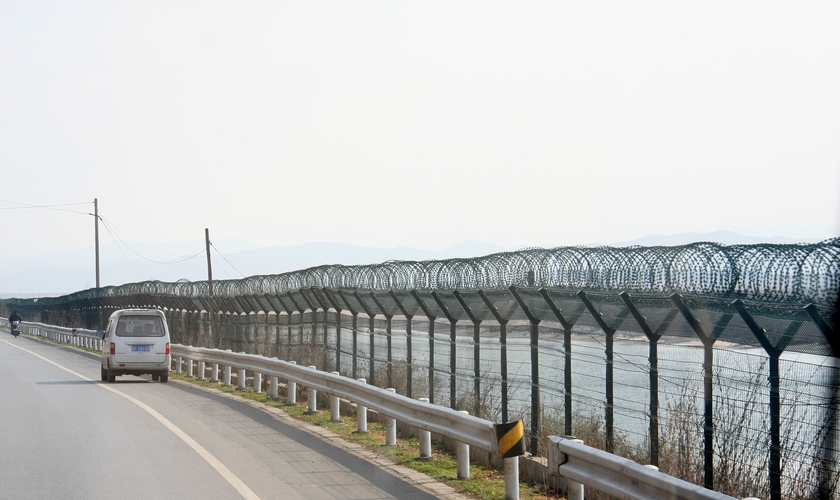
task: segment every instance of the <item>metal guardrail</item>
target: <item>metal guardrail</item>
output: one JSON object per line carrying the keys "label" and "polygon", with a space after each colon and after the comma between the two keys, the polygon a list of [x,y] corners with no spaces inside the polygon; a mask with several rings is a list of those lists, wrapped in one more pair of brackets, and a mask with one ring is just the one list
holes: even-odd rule
{"label": "metal guardrail", "polygon": [[656,468],[640,465],[630,460],[585,445],[578,439],[550,436],[548,461],[550,474],[564,477],[568,483],[568,500],[584,500],[584,485],[623,500],[735,500],[734,498],[684,481],[660,472]]}
{"label": "metal guardrail", "polygon": [[172,356],[253,371],[291,381],[327,394],[337,395],[417,428],[442,435],[492,453],[498,453],[493,422],[443,407],[426,403],[342,376],[316,370],[274,358],[267,358],[263,356],[174,344],[171,348]]}
{"label": "metal guardrail", "polygon": [[[96,331],[92,330],[76,328],[69,328],[35,322],[22,321],[21,324],[21,332],[27,334],[38,336],[91,349],[101,350],[101,339],[96,336]],[[9,321],[5,318],[0,318],[0,326],[7,328],[9,327]]]}

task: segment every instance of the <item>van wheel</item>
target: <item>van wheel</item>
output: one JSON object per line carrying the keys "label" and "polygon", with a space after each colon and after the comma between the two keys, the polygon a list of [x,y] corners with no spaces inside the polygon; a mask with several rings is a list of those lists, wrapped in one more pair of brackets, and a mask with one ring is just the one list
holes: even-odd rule
{"label": "van wheel", "polygon": [[165,383],[169,382],[168,381],[169,376],[169,372],[167,371],[160,373],[160,382]]}
{"label": "van wheel", "polygon": [[111,373],[111,371],[110,370],[106,370],[107,380],[110,383],[114,383],[116,379],[116,375]]}
{"label": "van wheel", "polygon": [[158,373],[154,373],[151,375],[152,381],[158,381],[160,377],[160,374]]}
{"label": "van wheel", "polygon": [[101,367],[101,381],[106,382],[108,377],[107,374],[107,373],[104,367]]}

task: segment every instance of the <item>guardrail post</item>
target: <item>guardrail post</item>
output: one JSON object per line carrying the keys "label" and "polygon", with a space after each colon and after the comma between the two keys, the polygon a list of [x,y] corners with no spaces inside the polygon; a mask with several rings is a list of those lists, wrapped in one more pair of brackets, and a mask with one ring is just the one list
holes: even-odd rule
{"label": "guardrail post", "polygon": [[228,365],[225,366],[224,375],[224,381],[223,385],[228,386],[232,385],[231,384],[232,367]]}
{"label": "guardrail post", "polygon": [[194,364],[194,360],[188,358],[187,361],[187,374],[190,378],[194,376],[194,372],[193,368]]}
{"label": "guardrail post", "polygon": [[[296,393],[297,391],[296,386],[296,382],[287,379],[287,400],[288,404],[292,405],[296,405]],[[297,364],[296,361],[290,361],[291,364]]]}
{"label": "guardrail post", "polygon": [[505,500],[519,500],[519,457],[504,458],[504,470],[505,492]]}
{"label": "guardrail post", "polygon": [[262,393],[262,373],[258,372],[254,372],[254,380],[253,384],[254,386],[254,392],[258,393]]}
{"label": "guardrail post", "polygon": [[176,366],[176,372],[177,374],[181,374],[182,372],[182,367],[183,359],[180,355],[177,359]]}
{"label": "guardrail post", "polygon": [[199,361],[198,366],[198,379],[200,380],[204,380],[205,376],[206,366],[204,361]]}
{"label": "guardrail post", "polygon": [[241,392],[246,390],[246,370],[244,369],[239,369],[238,372],[238,388]]}
{"label": "guardrail post", "polygon": [[[572,436],[565,436],[561,438],[550,437],[548,462],[549,466],[549,472],[554,474],[559,472],[561,476],[563,471],[559,471],[559,466],[567,462],[568,457],[558,448],[552,445],[555,439],[583,444],[583,441]],[[572,480],[564,476],[567,482],[567,500],[584,500],[585,493],[583,484]]]}
{"label": "guardrail post", "polygon": [[[386,441],[385,446],[397,446],[397,439],[396,434],[397,422],[395,418],[390,417],[386,417],[385,421]],[[392,393],[396,393],[396,390],[393,388],[388,388],[384,390]]]}
{"label": "guardrail post", "polygon": [[[308,410],[304,413],[308,415],[317,413],[317,391],[311,387],[307,387]],[[308,368],[313,370],[317,370],[316,366],[308,366]]]}
{"label": "guardrail post", "polygon": [[[341,423],[340,414],[340,398],[336,395],[331,395],[330,400],[331,418],[331,422],[336,423]],[[341,374],[337,371],[334,371],[330,373],[338,376]]]}
{"label": "guardrail post", "polygon": [[[470,479],[470,448],[469,444],[458,442],[456,447],[457,465],[457,479]],[[469,411],[459,411],[459,413],[469,414]]]}
{"label": "guardrail post", "polygon": [[[432,459],[431,435],[430,431],[421,429],[418,433],[419,435],[420,454],[419,459]],[[419,401],[424,402],[428,404],[430,399],[426,398],[419,398]]]}
{"label": "guardrail post", "polygon": [[[357,403],[357,433],[367,433],[367,410],[366,406]],[[357,381],[364,383],[366,383],[366,378],[358,378]]]}
{"label": "guardrail post", "polygon": [[218,363],[214,363],[212,369],[212,382],[219,382],[219,365]]}
{"label": "guardrail post", "polygon": [[270,381],[269,397],[272,399],[277,399],[278,397],[278,377],[274,376],[271,376]]}

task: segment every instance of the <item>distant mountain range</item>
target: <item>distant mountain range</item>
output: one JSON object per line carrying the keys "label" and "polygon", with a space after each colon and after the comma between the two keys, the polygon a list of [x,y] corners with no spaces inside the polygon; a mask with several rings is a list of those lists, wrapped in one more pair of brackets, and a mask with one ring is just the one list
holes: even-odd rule
{"label": "distant mountain range", "polygon": [[[259,248],[243,240],[214,241],[214,247],[220,247],[224,253],[213,250],[213,279],[237,279],[246,276],[276,274],[330,264],[354,265],[379,263],[391,260],[431,260],[474,257],[516,249],[485,242],[468,241],[441,251],[426,250],[407,247],[387,248],[374,248],[341,243],[313,243],[291,246],[275,246]],[[196,281],[207,279],[207,267],[203,241],[142,245],[130,249],[120,248],[114,243],[103,244],[100,254],[101,282],[103,286],[150,280],[171,281],[185,280]],[[7,257],[0,260],[0,297],[15,297],[59,295],[95,287],[93,247],[77,251],[34,256]],[[614,244],[611,246],[671,246],[700,241],[709,241],[726,244],[776,243],[780,244],[817,242],[827,238],[795,238],[782,236],[764,237],[746,235],[730,231],[716,231],[705,233],[684,233],[672,235],[654,235]]]}

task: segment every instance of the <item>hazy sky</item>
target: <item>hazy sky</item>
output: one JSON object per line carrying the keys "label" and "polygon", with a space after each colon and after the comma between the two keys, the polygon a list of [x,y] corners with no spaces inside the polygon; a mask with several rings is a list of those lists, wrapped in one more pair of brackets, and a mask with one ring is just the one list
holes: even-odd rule
{"label": "hazy sky", "polygon": [[[0,171],[5,188],[0,199],[36,205],[88,203],[63,209],[88,213],[97,197],[103,217],[127,239],[146,242],[200,240],[208,226],[214,239],[239,238],[263,245],[331,241],[383,247],[404,245],[434,249],[472,239],[510,246],[574,244],[739,226],[808,224],[840,227],[840,2],[423,2],[59,1],[53,2],[0,0]],[[93,217],[57,211],[21,211],[2,201],[0,256],[83,248],[93,241]]]}

